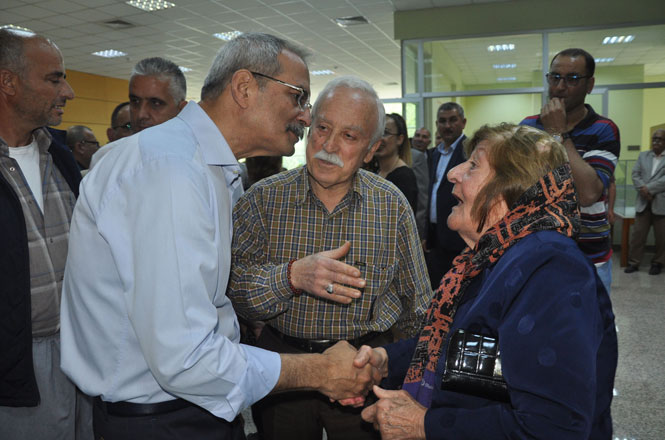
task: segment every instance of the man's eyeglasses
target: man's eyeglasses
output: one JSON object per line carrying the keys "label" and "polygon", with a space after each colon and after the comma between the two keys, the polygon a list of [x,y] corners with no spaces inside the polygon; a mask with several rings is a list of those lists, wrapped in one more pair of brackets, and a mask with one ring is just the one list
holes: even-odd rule
{"label": "man's eyeglasses", "polygon": [[94,141],[82,140],[79,142],[86,144],[90,144],[96,147],[99,147],[99,143],[98,141]]}
{"label": "man's eyeglasses", "polygon": [[283,81],[264,74],[251,71],[253,75],[262,77],[278,83],[282,85],[286,86],[294,90],[298,91],[298,95],[293,95],[300,110],[303,112],[309,108],[311,111],[312,106],[309,102],[309,93],[302,88],[285,82]]}
{"label": "man's eyeglasses", "polygon": [[546,76],[548,83],[552,86],[557,86],[562,79],[567,87],[572,87],[577,86],[580,80],[586,78],[590,78],[590,75],[577,75],[575,74],[563,76],[559,74],[555,73],[547,73]]}
{"label": "man's eyeglasses", "polygon": [[120,129],[131,130],[131,124],[132,123],[128,122],[125,124],[116,126],[112,126],[112,129]]}

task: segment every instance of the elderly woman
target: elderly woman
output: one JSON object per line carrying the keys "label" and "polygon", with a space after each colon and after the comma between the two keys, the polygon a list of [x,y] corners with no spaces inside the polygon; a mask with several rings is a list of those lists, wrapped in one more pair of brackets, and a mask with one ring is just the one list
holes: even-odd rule
{"label": "elderly woman", "polygon": [[[453,194],[460,201],[447,220],[450,228],[459,232],[468,245],[444,277],[430,307],[421,336],[376,349],[362,347],[355,360],[358,366],[370,361],[384,378],[383,387],[373,388],[379,402],[363,410],[363,418],[380,430],[383,439],[611,439],[610,407],[617,356],[617,344],[611,302],[592,265],[573,241],[578,231],[579,217],[575,192],[564,148],[545,133],[531,128],[504,124],[480,129],[465,147],[469,160],[450,171],[447,178],[455,184]],[[495,363],[492,380],[471,380],[456,369],[471,371],[484,362]],[[462,362],[455,364],[460,348],[467,350]],[[443,380],[443,376],[453,378],[466,377],[466,381]],[[492,350],[492,340],[498,345],[498,357]]]}
{"label": "elderly woman", "polygon": [[416,176],[414,172],[411,168],[411,149],[405,121],[399,114],[392,113],[386,115],[385,122],[385,129],[379,146],[374,156],[378,164],[378,174],[382,177],[393,183],[406,197],[414,213],[417,211],[418,191]]}

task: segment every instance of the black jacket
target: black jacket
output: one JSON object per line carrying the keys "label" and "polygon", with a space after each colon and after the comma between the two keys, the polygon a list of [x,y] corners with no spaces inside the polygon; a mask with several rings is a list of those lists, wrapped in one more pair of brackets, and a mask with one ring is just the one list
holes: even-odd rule
{"label": "black jacket", "polygon": [[[25,221],[20,201],[16,193],[0,173],[0,406],[35,406],[39,404],[39,396],[33,367],[29,255]],[[73,192],[77,196],[81,176],[71,152],[64,142],[64,132],[48,128],[53,138],[49,148],[54,164],[65,179]]]}
{"label": "black jacket", "polygon": [[[446,179],[447,173],[453,168],[466,160],[464,154],[464,142],[467,136],[463,136],[457,145],[452,155],[445,171],[444,176],[438,188],[436,206],[437,213],[436,236],[427,238],[428,246],[439,246],[449,251],[454,251],[458,252],[465,248],[466,244],[461,238],[457,232],[449,229],[447,225],[447,219],[451,212],[453,206],[457,205],[457,200],[452,195],[453,184]],[[437,167],[441,154],[438,149],[434,148],[428,156],[429,169],[430,173],[429,192],[431,194],[433,186],[436,181],[436,173]],[[429,213],[431,208],[431,200],[428,207],[428,225],[429,223]],[[434,228],[427,228],[431,231]]]}

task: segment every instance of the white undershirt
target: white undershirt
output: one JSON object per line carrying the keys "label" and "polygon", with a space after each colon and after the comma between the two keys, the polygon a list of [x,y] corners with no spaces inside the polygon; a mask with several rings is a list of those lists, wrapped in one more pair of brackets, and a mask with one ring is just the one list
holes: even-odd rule
{"label": "white undershirt", "polygon": [[32,141],[29,145],[18,147],[9,147],[9,156],[17,162],[40,209],[43,213],[43,202],[42,183],[39,159],[39,151],[36,139],[33,137]]}
{"label": "white undershirt", "polygon": [[660,162],[663,158],[664,154],[662,152],[661,154],[656,156],[655,154],[652,165],[652,170],[651,175],[653,176],[660,163]]}

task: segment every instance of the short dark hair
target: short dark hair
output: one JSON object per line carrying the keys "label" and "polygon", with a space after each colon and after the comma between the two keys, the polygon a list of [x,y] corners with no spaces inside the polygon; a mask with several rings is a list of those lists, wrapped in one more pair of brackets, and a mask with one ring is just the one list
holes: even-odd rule
{"label": "short dark hair", "polygon": [[129,80],[135,76],[154,76],[168,79],[169,83],[169,92],[176,103],[183,102],[186,98],[186,79],[180,68],[173,62],[164,58],[158,57],[144,58],[136,64],[133,69]]}
{"label": "short dark hair", "polygon": [[0,69],[6,69],[18,74],[23,72],[25,68],[25,60],[23,56],[23,45],[26,38],[9,29],[0,29]]}
{"label": "short dark hair", "polygon": [[585,59],[586,73],[589,77],[593,77],[595,72],[595,60],[591,54],[584,50],[580,48],[568,48],[557,53],[551,60],[550,67],[555,59],[560,56],[573,57],[582,57]]}
{"label": "short dark hair", "polygon": [[118,123],[117,118],[118,118],[118,114],[121,110],[124,107],[129,105],[129,101],[127,101],[117,105],[114,109],[111,116],[111,126],[112,128],[117,127]]}
{"label": "short dark hair", "polygon": [[66,136],[66,143],[71,150],[73,150],[75,145],[79,142],[83,140],[85,136],[85,132],[88,131],[93,132],[89,127],[81,125],[75,125],[71,126],[67,129]]}
{"label": "short dark hair", "polygon": [[453,110],[457,111],[458,114],[461,119],[464,119],[464,111],[463,107],[459,104],[455,102],[447,102],[442,104],[441,104],[437,111],[437,116],[438,118],[438,113],[442,111],[449,111]]}

